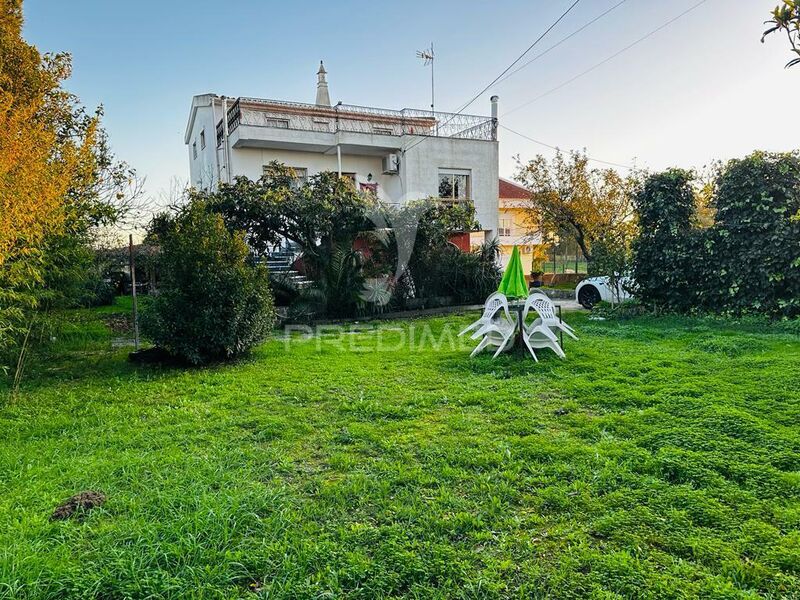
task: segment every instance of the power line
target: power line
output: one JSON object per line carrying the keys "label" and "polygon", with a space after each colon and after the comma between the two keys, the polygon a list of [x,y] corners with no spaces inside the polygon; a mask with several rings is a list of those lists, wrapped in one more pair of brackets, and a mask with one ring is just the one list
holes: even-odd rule
{"label": "power line", "polygon": [[504,113],[502,116],[506,116],[539,100],[563,88],[607,63],[659,32],[696,9],[708,0],[701,0],[681,13],[622,49],[591,67],[559,85],[520,105]]}
{"label": "power line", "polygon": [[[554,150],[560,151],[560,148],[535,139],[512,129],[504,125],[500,124],[500,127],[520,137],[532,142]],[[617,163],[594,158],[586,155],[587,159],[595,162],[617,167],[634,170],[634,166]]]}
{"label": "power line", "polygon": [[512,68],[529,52],[553,29],[564,19],[581,0],[575,0],[559,18],[542,33],[539,37],[502,72],[456,112],[457,115],[464,110],[483,94]]}
{"label": "power line", "polygon": [[583,31],[595,23],[609,14],[628,0],[622,0],[617,3],[582,26],[556,43],[518,67],[500,79],[497,83],[502,83],[534,62],[538,60],[562,44]]}
{"label": "power line", "polygon": [[[557,20],[546,29],[536,40],[493,80],[467,102],[458,109],[443,125],[445,125],[461,113],[478,98],[484,93],[512,68],[531,50],[555,27],[564,19],[581,0],[574,0],[574,2],[559,16]],[[405,152],[413,148],[417,145],[425,141],[428,137],[424,137],[404,150]]]}

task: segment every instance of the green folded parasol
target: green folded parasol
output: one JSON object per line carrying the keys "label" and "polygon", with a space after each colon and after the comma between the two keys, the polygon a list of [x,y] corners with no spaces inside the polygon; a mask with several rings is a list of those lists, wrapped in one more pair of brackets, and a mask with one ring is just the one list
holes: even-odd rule
{"label": "green folded parasol", "polygon": [[511,256],[499,286],[497,290],[510,298],[522,298],[527,297],[529,291],[519,253],[518,247],[514,245]]}

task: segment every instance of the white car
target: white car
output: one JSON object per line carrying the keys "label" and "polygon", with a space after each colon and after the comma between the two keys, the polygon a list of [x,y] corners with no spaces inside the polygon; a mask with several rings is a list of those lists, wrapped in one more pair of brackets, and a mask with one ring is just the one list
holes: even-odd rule
{"label": "white car", "polygon": [[631,298],[632,296],[628,290],[632,287],[633,281],[630,277],[623,276],[618,279],[616,290],[611,283],[609,277],[604,276],[586,278],[578,284],[575,291],[575,295],[577,302],[587,309],[590,309],[601,301],[617,303]]}

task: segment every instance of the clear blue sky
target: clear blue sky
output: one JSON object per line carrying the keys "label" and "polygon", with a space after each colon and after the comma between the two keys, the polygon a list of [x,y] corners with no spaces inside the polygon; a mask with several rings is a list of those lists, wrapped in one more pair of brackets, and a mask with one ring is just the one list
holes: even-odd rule
{"label": "clear blue sky", "polygon": [[[570,5],[573,0],[471,0],[295,2],[170,0],[129,2],[76,0],[25,0],[25,37],[44,51],[70,51],[74,57],[74,73],[67,86],[90,107],[103,103],[114,152],[147,177],[147,190],[154,195],[169,188],[172,178],[188,179],[188,161],[183,136],[191,95],[208,92],[314,102],[317,62],[325,59],[333,101],[390,108],[427,107],[430,103],[429,73],[415,57],[415,51],[435,42],[438,110],[455,110],[494,78]],[[481,97],[467,112],[488,114],[490,94],[500,95],[501,124],[544,142],[567,149],[586,148],[591,156],[625,164],[636,158],[638,164],[652,169],[701,166],[712,160],[741,156],[754,149],[785,150],[800,147],[800,132],[795,109],[800,93],[800,68],[783,69],[790,57],[785,38],[774,37],[761,45],[762,23],[778,0],[711,0],[624,54],[548,96],[503,118],[503,113],[567,81],[694,5],[699,0],[628,0],[609,15]],[[618,2],[614,0],[583,0],[529,56],[534,56]],[[516,153],[524,159],[551,151],[501,129],[501,175],[513,175]]]}

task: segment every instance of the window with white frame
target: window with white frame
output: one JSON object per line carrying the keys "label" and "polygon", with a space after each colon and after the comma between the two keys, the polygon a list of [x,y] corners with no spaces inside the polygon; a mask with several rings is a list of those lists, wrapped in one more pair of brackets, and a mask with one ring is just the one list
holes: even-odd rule
{"label": "window with white frame", "polygon": [[512,220],[511,218],[501,218],[500,220],[498,234],[506,237],[511,236]]}
{"label": "window with white frame", "polygon": [[465,200],[470,198],[470,172],[467,170],[439,169],[439,198],[451,201]]}

